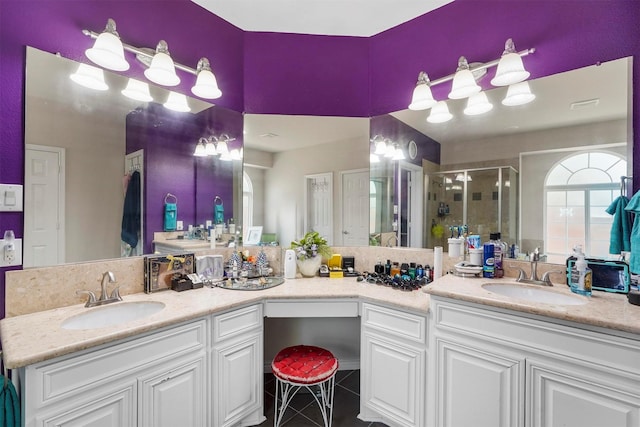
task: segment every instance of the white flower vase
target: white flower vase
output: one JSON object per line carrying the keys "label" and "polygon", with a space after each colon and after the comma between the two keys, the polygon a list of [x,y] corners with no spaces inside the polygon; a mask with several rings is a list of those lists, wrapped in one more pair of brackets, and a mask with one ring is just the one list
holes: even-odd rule
{"label": "white flower vase", "polygon": [[296,260],[297,266],[299,271],[303,277],[314,277],[318,272],[320,268],[322,260],[320,256],[315,256],[315,257],[302,260],[298,259]]}

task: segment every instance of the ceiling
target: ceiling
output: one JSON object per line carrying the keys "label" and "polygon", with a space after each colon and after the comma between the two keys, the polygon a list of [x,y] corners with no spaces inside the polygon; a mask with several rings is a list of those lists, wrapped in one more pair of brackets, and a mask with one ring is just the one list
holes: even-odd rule
{"label": "ceiling", "polygon": [[243,30],[255,32],[271,32],[324,35],[369,37],[394,27],[429,12],[453,1],[454,0],[268,0],[191,0],[195,3]]}

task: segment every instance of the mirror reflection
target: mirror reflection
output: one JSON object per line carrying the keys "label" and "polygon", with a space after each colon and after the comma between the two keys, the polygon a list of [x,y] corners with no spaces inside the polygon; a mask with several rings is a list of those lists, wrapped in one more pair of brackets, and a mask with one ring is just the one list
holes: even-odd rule
{"label": "mirror reflection", "polygon": [[[25,193],[24,267],[28,267],[139,255],[153,252],[154,233],[164,231],[164,206],[167,193],[177,197],[177,223],[185,229],[214,221],[214,199],[219,196],[224,205],[224,223],[234,222],[240,231],[242,206],[237,187],[241,188],[242,159],[224,160],[221,156],[195,157],[194,152],[200,137],[228,138],[228,148],[242,151],[242,114],[216,106],[195,98],[186,98],[190,112],[174,112],[163,105],[169,97],[169,90],[150,85],[151,102],[134,101],[120,93],[127,86],[128,78],[104,70],[104,79],[109,90],[93,90],[79,85],[68,77],[77,71],[79,63],[28,47],[27,51],[25,115]],[[131,249],[121,241],[125,198],[135,173],[139,173],[140,221],[137,245]]]}
{"label": "mirror reflection", "polygon": [[[453,119],[448,122],[436,124],[425,121],[430,111],[404,110],[371,119],[371,140],[381,135],[404,149],[407,157],[417,133],[428,139],[417,146],[436,144],[432,157],[417,155],[425,175],[423,197],[409,203],[406,195],[414,184],[399,172],[403,163],[411,158],[394,162],[387,159],[371,165],[371,190],[377,192],[382,182],[395,193],[385,199],[384,192],[372,197],[377,210],[371,214],[372,240],[379,234],[393,233],[401,246],[414,246],[413,242],[404,238],[416,225],[423,228],[422,238],[417,245],[446,247],[446,238],[450,236],[450,228],[466,224],[470,230],[488,240],[490,232],[499,231],[508,243],[519,243],[526,252],[538,247],[548,253],[565,256],[577,242],[593,247],[592,254],[600,253],[608,236],[611,217],[598,208],[620,195],[620,180],[632,163],[627,107],[630,93],[629,57],[530,81],[530,89],[536,96],[534,101],[523,106],[508,107],[501,104],[508,88],[497,88],[485,91],[494,108],[490,112],[474,116],[464,115],[465,100],[447,100]],[[562,209],[544,208],[553,184],[547,182],[547,176],[556,165],[576,155],[595,152],[615,155],[618,160],[602,171],[603,181],[582,184],[587,189],[597,187],[607,194],[600,193],[597,204],[580,223],[580,227],[571,226],[586,214],[583,210],[572,209],[577,202],[566,201]],[[401,207],[417,204],[423,208],[424,216],[419,218]],[[555,232],[565,233],[562,244],[551,241]],[[375,244],[393,243],[394,239],[374,240]],[[576,216],[565,216],[561,213],[574,212]],[[598,234],[590,232],[597,223]],[[372,142],[369,149],[375,154],[375,146]]]}

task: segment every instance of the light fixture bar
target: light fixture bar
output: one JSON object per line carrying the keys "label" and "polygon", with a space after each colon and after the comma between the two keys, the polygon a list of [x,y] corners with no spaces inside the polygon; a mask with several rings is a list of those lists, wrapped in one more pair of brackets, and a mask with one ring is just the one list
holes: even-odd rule
{"label": "light fixture bar", "polygon": [[[156,53],[155,49],[139,48],[130,45],[123,42],[122,43],[124,50],[128,51],[135,54],[148,58],[151,60]],[[174,61],[174,66],[176,68],[194,75],[197,75],[198,73],[196,69],[183,65]],[[83,34],[92,38],[97,39],[100,34],[90,30],[83,29],[82,32]]]}
{"label": "light fixture bar", "polygon": [[[499,63],[501,58],[499,58],[489,62],[474,66],[469,65],[469,69],[472,73],[490,68],[495,66]],[[430,85],[433,86],[449,81],[454,80],[455,72],[451,74],[431,81]],[[530,54],[535,53],[536,49],[531,47],[530,49],[526,49],[519,52],[515,52],[521,57],[524,57]],[[125,47],[126,50],[126,44]]]}

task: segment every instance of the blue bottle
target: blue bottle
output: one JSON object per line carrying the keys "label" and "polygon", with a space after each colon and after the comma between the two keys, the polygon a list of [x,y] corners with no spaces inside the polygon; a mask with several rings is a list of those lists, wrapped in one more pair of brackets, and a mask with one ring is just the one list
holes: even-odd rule
{"label": "blue bottle", "polygon": [[489,242],[488,243],[484,243],[483,248],[484,251],[483,256],[483,278],[495,278],[494,251],[495,247],[493,243]]}

